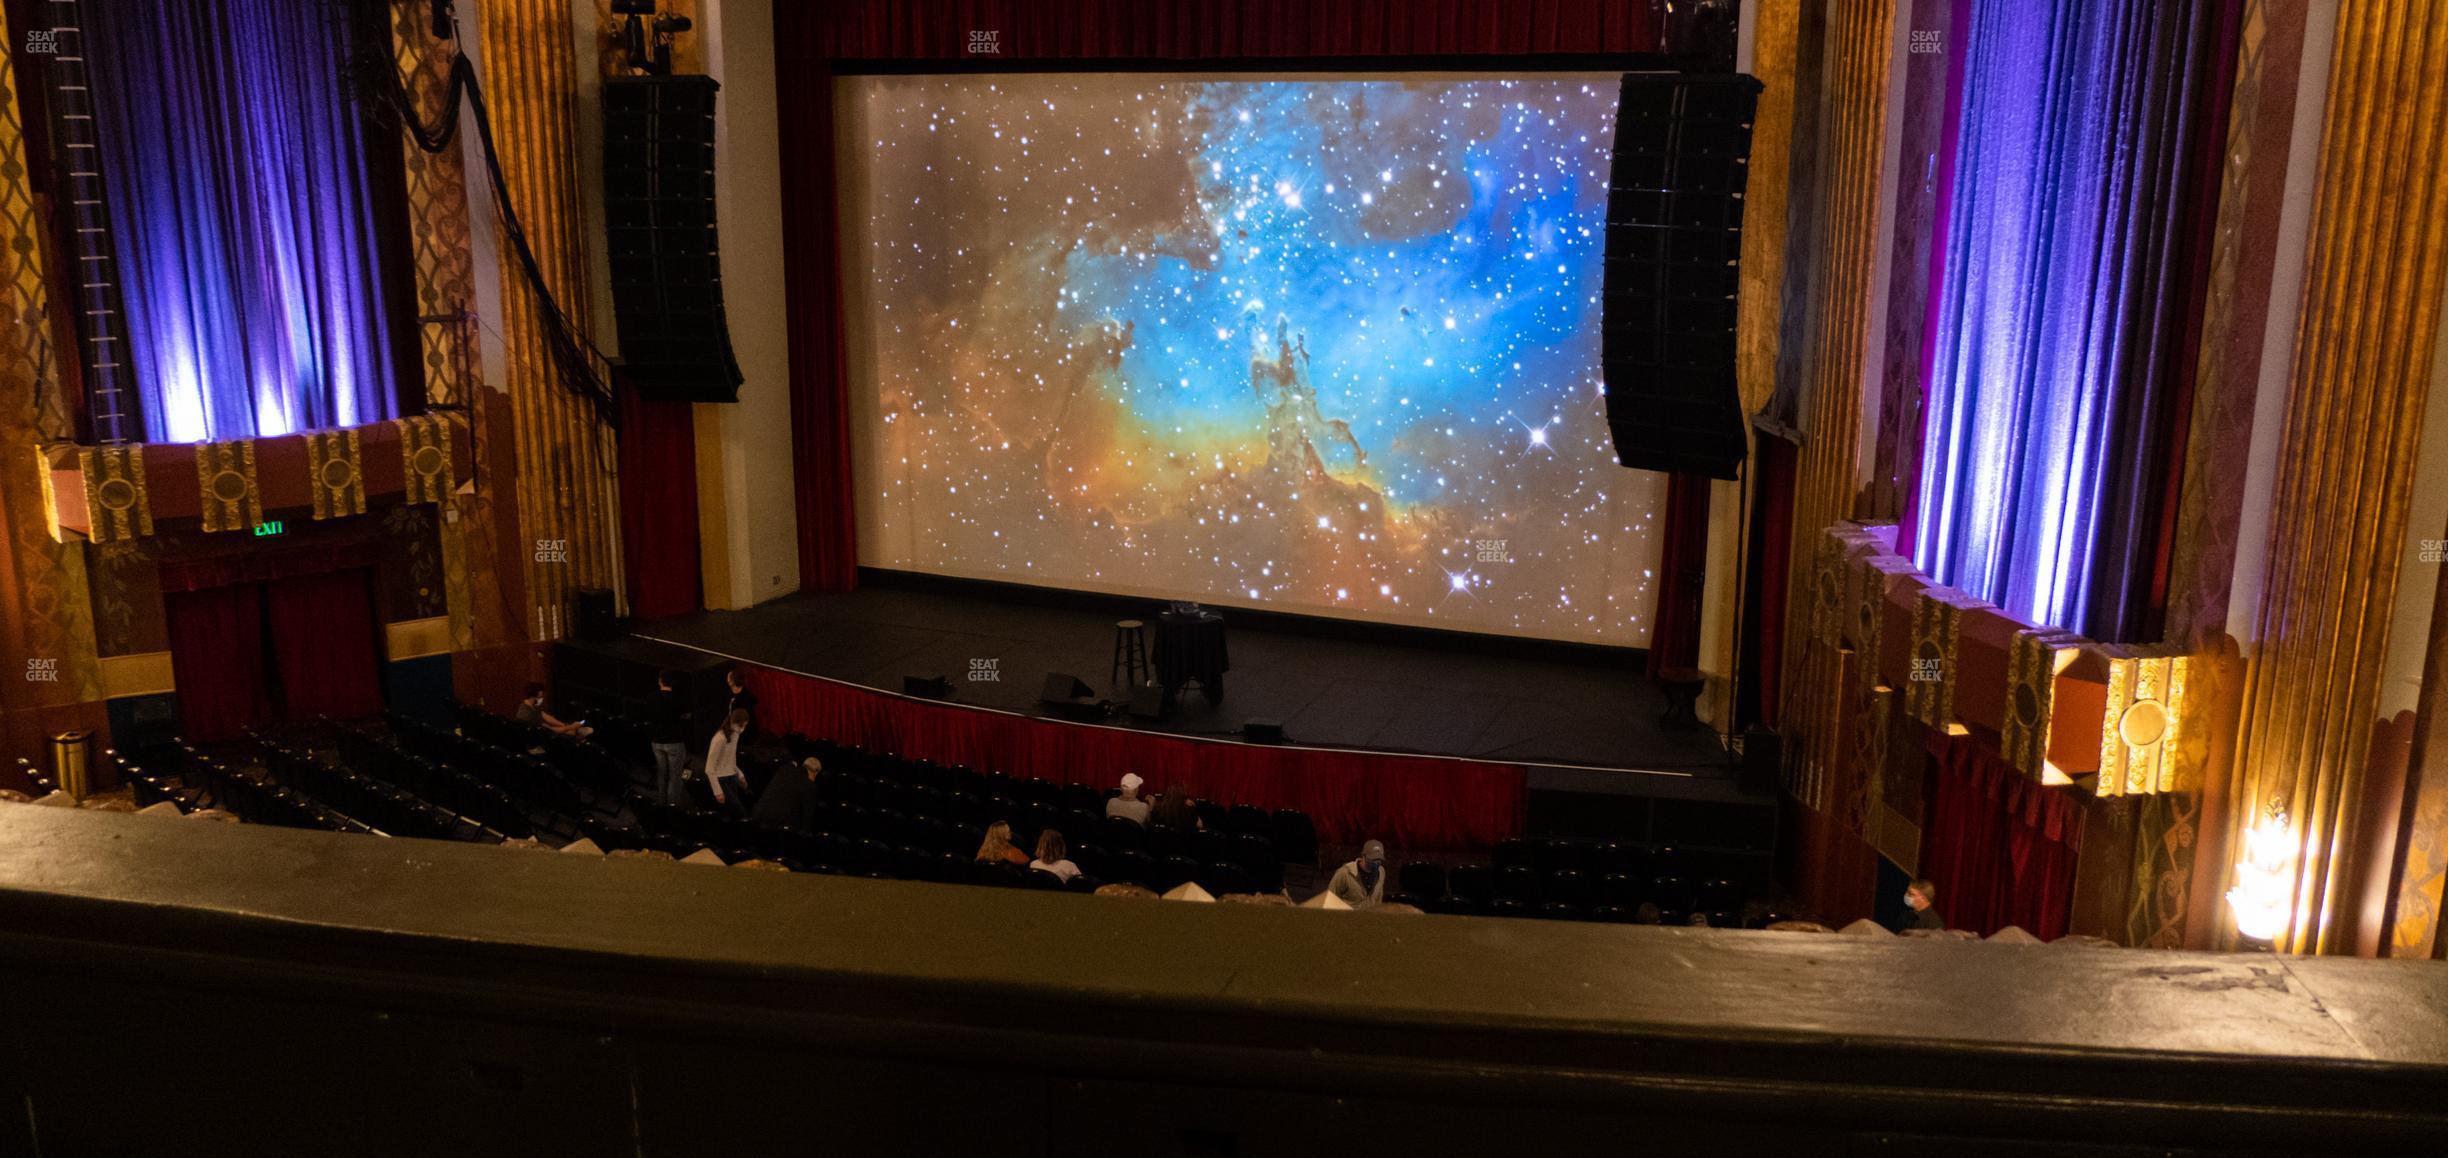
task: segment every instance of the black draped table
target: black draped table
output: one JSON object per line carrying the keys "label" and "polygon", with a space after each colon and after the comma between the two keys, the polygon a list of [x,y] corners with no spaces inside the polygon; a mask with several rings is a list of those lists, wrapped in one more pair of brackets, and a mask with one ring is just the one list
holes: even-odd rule
{"label": "black draped table", "polygon": [[1158,616],[1156,624],[1154,664],[1168,704],[1175,698],[1184,684],[1195,681],[1210,704],[1220,704],[1224,695],[1223,676],[1229,667],[1223,617],[1213,611],[1193,612],[1167,611]]}

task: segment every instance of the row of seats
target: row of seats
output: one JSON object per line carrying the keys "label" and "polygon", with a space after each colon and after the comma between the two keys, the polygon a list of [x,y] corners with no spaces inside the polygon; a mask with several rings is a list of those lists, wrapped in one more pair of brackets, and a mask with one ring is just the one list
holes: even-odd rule
{"label": "row of seats", "polygon": [[404,789],[344,767],[332,765],[277,743],[267,741],[263,746],[266,773],[284,786],[290,787],[343,814],[390,835],[476,842],[500,839],[498,834],[449,810],[429,802]]}
{"label": "row of seats", "polygon": [[336,735],[340,761],[353,771],[390,784],[511,839],[532,837],[537,831],[529,810],[501,789],[465,771],[410,752],[394,738],[356,727],[342,727]]}
{"label": "row of seats", "polygon": [[1543,873],[1527,864],[1443,866],[1422,861],[1404,865],[1395,877],[1400,898],[1432,912],[1453,913],[1539,914],[1559,917],[1604,920],[1635,920],[1645,905],[1671,923],[1684,923],[1693,912],[1709,914],[1712,924],[1727,923],[1745,907],[1744,888],[1726,878],[1696,881],[1676,875],[1651,876],[1620,872],[1596,874],[1573,868],[1555,868]]}

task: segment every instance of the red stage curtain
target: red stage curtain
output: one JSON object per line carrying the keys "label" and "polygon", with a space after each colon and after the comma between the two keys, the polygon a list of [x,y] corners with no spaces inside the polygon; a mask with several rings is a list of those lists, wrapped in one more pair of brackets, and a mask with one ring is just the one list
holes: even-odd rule
{"label": "red stage curtain", "polygon": [[192,742],[208,742],[238,738],[246,728],[268,722],[271,709],[266,695],[261,612],[262,585],[250,582],[186,591],[174,591],[166,595],[167,622],[183,737]]}
{"label": "red stage curtain", "polygon": [[625,382],[620,389],[622,424],[619,440],[620,498],[624,562],[630,613],[641,618],[659,618],[697,611],[703,602],[695,467],[693,410],[690,403],[644,400]]}
{"label": "red stage curtain", "polygon": [[1352,844],[1374,837],[1407,852],[1483,850],[1522,831],[1526,807],[1526,770],[1514,764],[1199,741],[1129,730],[1051,721],[988,710],[901,698],[855,686],[771,669],[747,667],[748,686],[759,696],[760,726],[906,757],[1064,783],[1110,786],[1125,772],[1137,772],[1154,792],[1179,784],[1199,799],[1304,811],[1327,843]]}
{"label": "red stage curtain", "polygon": [[1755,556],[1749,567],[1746,597],[1749,604],[1744,613],[1738,721],[1775,728],[1780,719],[1783,619],[1786,609],[1797,446],[1783,438],[1762,435],[1756,439],[1751,502],[1757,505],[1756,520],[1762,531],[1753,541]]}
{"label": "red stage curtain", "polygon": [[1952,928],[1968,929],[1986,936],[2012,924],[2048,941],[2067,932],[2082,819],[2081,808],[2065,789],[2042,787],[1971,737],[1940,735],[1929,743],[1932,762],[1920,873],[1938,886],[1938,908]]}
{"label": "red stage curtain", "polygon": [[1059,6],[1015,0],[835,0],[827,3],[778,3],[774,6],[780,158],[786,216],[784,238],[795,478],[802,588],[811,591],[848,590],[857,580],[836,216],[832,86],[835,60],[972,59],[972,32],[994,32],[997,59],[1125,59],[1145,67],[1228,58],[1341,56],[1398,58],[1437,55],[1661,52],[1664,24],[1646,0],[1081,0]]}
{"label": "red stage curtain", "polygon": [[1669,474],[1663,517],[1656,607],[1648,656],[1648,670],[1652,676],[1668,669],[1693,667],[1698,661],[1707,557],[1710,508],[1710,479],[1698,475],[1676,472]]}
{"label": "red stage curtain", "polygon": [[267,588],[272,649],[289,718],[308,719],[320,715],[342,718],[372,716],[383,710],[376,632],[380,629],[369,593],[370,573],[362,569],[302,575],[277,581]]}

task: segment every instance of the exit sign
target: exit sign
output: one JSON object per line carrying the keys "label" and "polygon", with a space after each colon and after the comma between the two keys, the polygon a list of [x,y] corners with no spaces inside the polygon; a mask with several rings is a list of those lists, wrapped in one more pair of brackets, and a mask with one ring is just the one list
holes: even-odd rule
{"label": "exit sign", "polygon": [[259,523],[254,528],[254,535],[258,537],[278,536],[285,533],[285,524],[278,520],[272,520]]}

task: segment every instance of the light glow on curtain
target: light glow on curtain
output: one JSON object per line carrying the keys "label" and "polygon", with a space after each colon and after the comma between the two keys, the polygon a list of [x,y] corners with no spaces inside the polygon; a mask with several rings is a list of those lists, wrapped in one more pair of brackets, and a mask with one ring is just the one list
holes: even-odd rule
{"label": "light glow on curtain", "polygon": [[2189,154],[2219,42],[2207,12],[2215,0],[2113,0],[2076,4],[1974,1],[1969,26],[1947,47],[1968,52],[1956,170],[1926,403],[1924,461],[1913,519],[1914,556],[1925,573],[2029,620],[2113,640],[2143,630],[2139,591],[2147,584],[2161,477],[2181,397],[2171,352],[2184,340],[2182,251]]}
{"label": "light glow on curtain", "polygon": [[397,416],[398,399],[381,288],[361,110],[351,99],[345,10],[333,0],[88,0],[85,10],[100,148],[147,440],[166,442],[210,441],[360,424]]}

